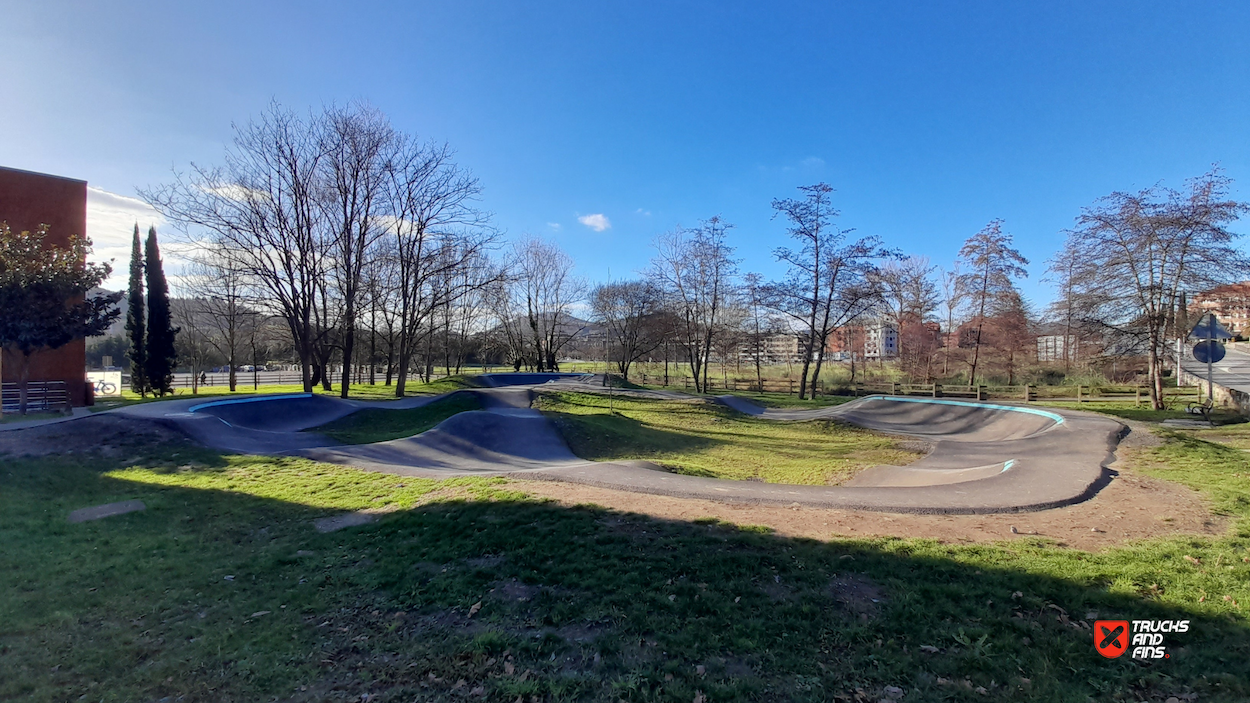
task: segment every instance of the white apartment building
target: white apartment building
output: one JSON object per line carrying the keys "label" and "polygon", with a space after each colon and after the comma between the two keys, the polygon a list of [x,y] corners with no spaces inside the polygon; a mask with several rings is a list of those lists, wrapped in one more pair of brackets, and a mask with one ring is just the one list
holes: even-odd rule
{"label": "white apartment building", "polygon": [[882,321],[876,321],[867,324],[865,328],[864,357],[869,360],[885,360],[897,358],[898,354],[898,328],[890,322]]}

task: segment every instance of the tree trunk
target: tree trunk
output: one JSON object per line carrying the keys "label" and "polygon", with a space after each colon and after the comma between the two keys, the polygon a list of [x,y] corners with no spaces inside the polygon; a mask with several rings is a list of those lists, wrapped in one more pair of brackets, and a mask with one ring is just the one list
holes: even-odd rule
{"label": "tree trunk", "polygon": [[[341,399],[347,399],[351,383],[352,361],[354,349],[355,338],[354,321],[347,325],[344,336],[343,345],[343,360],[342,377],[340,395]],[[352,318],[353,314],[349,312],[347,317]]]}

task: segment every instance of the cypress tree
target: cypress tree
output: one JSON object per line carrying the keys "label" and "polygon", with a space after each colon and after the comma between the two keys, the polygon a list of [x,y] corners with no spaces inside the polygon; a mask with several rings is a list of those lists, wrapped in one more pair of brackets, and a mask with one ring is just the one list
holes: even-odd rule
{"label": "cypress tree", "polygon": [[146,378],[146,360],[147,336],[145,328],[144,279],[144,260],[141,248],[139,227],[136,222],[134,230],[129,277],[127,318],[125,328],[129,337],[130,347],[127,356],[130,362],[132,390],[144,396],[149,388]]}
{"label": "cypress tree", "polygon": [[146,375],[153,392],[162,396],[172,392],[172,374],[176,360],[175,337],[178,329],[172,327],[168,290],[158,247],[156,230],[154,226],[149,229],[145,248],[148,320],[148,333],[146,353]]}

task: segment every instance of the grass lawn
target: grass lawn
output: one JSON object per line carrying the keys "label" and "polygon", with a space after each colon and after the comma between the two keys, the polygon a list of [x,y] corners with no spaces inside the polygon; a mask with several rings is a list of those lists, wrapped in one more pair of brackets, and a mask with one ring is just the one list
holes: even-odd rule
{"label": "grass lawn", "polygon": [[1204,440],[1217,443],[1238,449],[1250,451],[1250,423],[1243,423],[1235,425],[1226,425],[1211,429],[1191,431],[1186,433]]}
{"label": "grass lawn", "polygon": [[899,440],[829,420],[787,423],[750,417],[720,405],[700,400],[657,400],[617,396],[614,413],[609,413],[609,399],[604,395],[573,393],[542,393],[534,405],[552,418],[575,454],[581,458],[598,461],[641,459],[654,462],[678,473],[742,480],[751,479],[769,482],[824,485],[840,483],[864,468],[880,464],[905,464],[918,459],[919,453],[901,448]]}
{"label": "grass lawn", "polygon": [[[891,685],[905,690],[902,701],[1156,701],[1193,692],[1201,702],[1250,699],[1250,503],[1249,455],[1184,434],[1168,433],[1166,445],[1145,455],[1142,470],[1204,489],[1218,509],[1238,517],[1234,531],[1225,537],[1159,539],[1094,554],[1058,548],[1040,540],[971,547],[900,538],[821,541],[783,539],[758,529],[710,521],[662,522],[586,506],[567,508],[526,498],[501,479],[428,480],[365,472],[298,459],[220,456],[177,441],[111,458],[99,455],[4,460],[0,473],[0,700],[368,701],[877,701]],[[1190,632],[1169,638],[1171,658],[1157,663],[1101,658],[1091,644],[1094,619],[1191,619]],[[65,514],[84,505],[142,499],[148,510],[95,522],[68,524]],[[313,529],[314,519],[364,507],[380,511],[377,523],[326,534]]]}
{"label": "grass lawn", "polygon": [[[797,395],[775,392],[766,392],[762,393],[754,391],[713,389],[707,396],[712,397],[720,395],[734,395],[748,399],[764,407],[773,408],[818,408],[841,404],[855,400],[855,396],[821,395],[815,398],[799,399]],[[679,390],[693,395],[693,389],[683,389],[679,386],[646,385],[646,386],[631,383],[629,387],[653,390]]]}
{"label": "grass lawn", "polygon": [[424,432],[458,413],[481,409],[481,403],[477,396],[470,394],[455,394],[419,407],[405,410],[363,409],[338,420],[311,430],[323,434],[346,444],[364,444],[408,437]]}
{"label": "grass lawn", "polygon": [[[1197,415],[1187,413],[1183,406],[1158,411],[1151,409],[1147,403],[1137,404],[1131,401],[1094,401],[1084,402],[1047,400],[1031,404],[1074,410],[1092,411],[1132,420],[1151,422],[1161,422],[1168,419],[1202,419]],[[1218,410],[1211,413],[1211,421],[1217,425],[1244,423],[1247,418],[1237,413]]]}
{"label": "grass lawn", "polygon": [[[227,386],[201,386],[196,394],[192,394],[190,388],[176,388],[174,394],[160,398],[149,397],[143,398],[128,389],[123,390],[120,398],[98,398],[92,411],[100,411],[129,405],[205,396],[238,396],[262,394],[303,393],[303,386],[298,384],[262,385],[255,391],[251,384],[238,383],[236,392],[231,393]],[[426,383],[409,381],[405,388],[406,395],[437,395],[474,387],[470,376],[453,376]],[[359,384],[350,386],[348,398],[362,400],[395,400],[395,385]],[[314,393],[340,397],[340,388],[336,383],[331,391],[325,391],[320,385],[314,388]]]}
{"label": "grass lawn", "polygon": [[65,417],[63,413],[49,412],[40,413],[36,412],[30,412],[24,415],[15,412],[11,413],[6,413],[0,416],[0,424],[15,423],[37,420],[57,419]]}

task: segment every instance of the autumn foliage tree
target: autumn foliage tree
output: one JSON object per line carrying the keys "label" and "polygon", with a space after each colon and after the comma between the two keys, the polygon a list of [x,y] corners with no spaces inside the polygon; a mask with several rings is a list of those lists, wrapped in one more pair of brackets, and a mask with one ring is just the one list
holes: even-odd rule
{"label": "autumn foliage tree", "polygon": [[1013,246],[1013,236],[1002,231],[1002,220],[993,220],[979,232],[968,239],[959,252],[960,262],[966,268],[960,283],[961,287],[970,300],[976,315],[976,325],[973,358],[970,366],[969,383],[975,385],[981,356],[987,314],[991,314],[994,307],[1014,295],[1018,295],[1013,279],[1027,277],[1027,272],[1023,267],[1029,263]]}
{"label": "autumn foliage tree", "polygon": [[100,285],[111,273],[110,265],[85,263],[91,244],[86,238],[72,237],[65,246],[48,246],[46,226],[34,231],[12,232],[6,223],[0,222],[0,311],[0,348],[16,350],[19,360],[19,413],[26,414],[28,406],[30,361],[33,355],[45,349],[56,349],[74,340],[102,333],[121,312],[113,307],[119,296],[85,297],[89,290]]}

